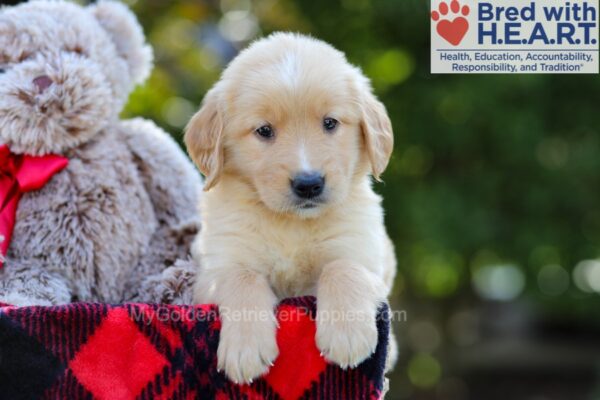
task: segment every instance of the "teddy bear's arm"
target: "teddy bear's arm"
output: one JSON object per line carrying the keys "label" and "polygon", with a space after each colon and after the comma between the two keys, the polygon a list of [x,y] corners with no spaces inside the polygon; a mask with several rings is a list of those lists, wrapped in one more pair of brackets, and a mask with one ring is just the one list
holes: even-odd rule
{"label": "teddy bear's arm", "polygon": [[191,162],[171,137],[151,122],[141,119],[134,119],[121,122],[121,127],[152,203],[159,224],[154,233],[147,249],[125,286],[125,299],[137,301],[185,302],[192,279],[191,271],[195,268],[189,258],[189,247],[199,228],[198,204],[202,186],[201,177]]}
{"label": "teddy bear's arm", "polygon": [[8,259],[0,271],[0,303],[5,303],[17,306],[43,305],[45,306],[70,303],[72,300],[72,295],[69,289],[65,278],[59,274],[40,269],[40,265],[35,262],[19,261]]}
{"label": "teddy bear's arm", "polygon": [[197,267],[193,260],[189,259],[179,259],[171,266],[159,273],[144,278],[139,285],[135,293],[129,300],[135,302],[155,302],[171,304],[193,304],[193,283],[197,271]]}
{"label": "teddy bear's arm", "polygon": [[201,177],[191,162],[171,137],[152,122],[139,118],[121,122],[121,126],[153,203],[157,217],[160,221],[172,227],[198,220],[198,213],[197,208],[202,185]]}

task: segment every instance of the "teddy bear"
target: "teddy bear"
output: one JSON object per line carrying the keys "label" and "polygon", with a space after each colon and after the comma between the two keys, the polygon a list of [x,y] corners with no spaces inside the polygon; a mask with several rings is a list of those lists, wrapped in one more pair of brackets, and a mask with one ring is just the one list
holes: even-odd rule
{"label": "teddy bear", "polygon": [[107,302],[112,303],[127,301],[179,302],[190,301],[189,290],[195,269],[188,255],[191,242],[199,228],[197,209],[203,179],[176,142],[152,122],[141,119],[121,120],[119,116],[132,89],[147,78],[152,66],[152,52],[135,17],[127,7],[115,1],[101,1],[86,7],[64,1],[39,0],[0,9],[0,217],[2,248],[0,272],[0,302],[19,306],[61,304],[79,301]]}

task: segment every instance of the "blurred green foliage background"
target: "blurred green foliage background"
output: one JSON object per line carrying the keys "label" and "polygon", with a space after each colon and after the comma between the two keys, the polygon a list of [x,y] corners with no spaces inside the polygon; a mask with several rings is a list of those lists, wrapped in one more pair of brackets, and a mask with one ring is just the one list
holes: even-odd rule
{"label": "blurred green foliage background", "polygon": [[600,115],[598,111],[600,82],[597,75],[430,75],[429,2],[422,0],[143,0],[129,0],[155,50],[156,66],[150,80],[132,95],[124,116],[144,116],[157,122],[181,142],[183,127],[229,60],[250,41],[276,30],[307,32],[338,47],[371,78],[377,94],[387,107],[394,126],[396,142],[392,163],[375,189],[384,195],[387,227],[396,245],[399,267],[393,302],[396,309],[406,311],[406,320],[395,323],[402,356],[391,378],[390,399],[600,399],[598,334],[600,330],[598,315],[600,283],[600,244]]}

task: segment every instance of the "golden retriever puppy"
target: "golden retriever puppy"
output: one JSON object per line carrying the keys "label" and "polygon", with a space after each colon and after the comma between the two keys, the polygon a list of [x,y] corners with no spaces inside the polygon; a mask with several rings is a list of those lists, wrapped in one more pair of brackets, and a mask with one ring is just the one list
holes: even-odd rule
{"label": "golden retriever puppy", "polygon": [[387,165],[393,146],[392,128],[384,106],[373,95],[369,82],[357,68],[349,64],[343,54],[324,42],[296,34],[276,33],[251,45],[229,64],[219,81],[207,94],[200,109],[186,128],[185,141],[189,154],[206,177],[205,194],[201,202],[202,230],[192,248],[200,267],[194,292],[196,302],[218,304],[222,314],[222,327],[218,352],[218,366],[235,382],[248,382],[266,372],[278,354],[274,308],[281,298],[314,294],[317,298],[316,344],[326,358],[344,367],[356,365],[371,355],[377,345],[376,310],[389,294],[395,271],[395,256],[384,226],[381,198],[372,191],[370,174],[377,179]]}

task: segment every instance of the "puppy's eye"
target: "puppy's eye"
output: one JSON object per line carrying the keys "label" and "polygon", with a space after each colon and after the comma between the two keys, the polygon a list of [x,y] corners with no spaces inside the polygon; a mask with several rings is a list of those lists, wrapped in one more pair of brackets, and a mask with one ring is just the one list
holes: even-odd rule
{"label": "puppy's eye", "polygon": [[0,74],[2,74],[6,72],[8,70],[4,67],[0,67]]}
{"label": "puppy's eye", "polygon": [[255,130],[256,134],[263,138],[268,139],[270,139],[274,137],[274,133],[273,128],[269,125],[265,125]]}
{"label": "puppy's eye", "polygon": [[340,122],[333,118],[325,118],[323,121],[323,126],[325,130],[329,132],[333,131],[337,127],[339,123]]}

